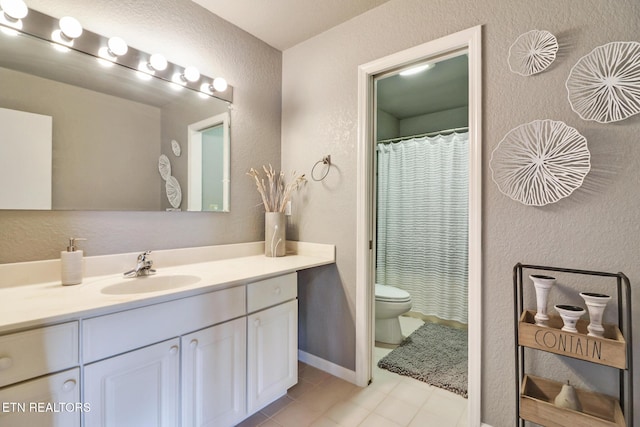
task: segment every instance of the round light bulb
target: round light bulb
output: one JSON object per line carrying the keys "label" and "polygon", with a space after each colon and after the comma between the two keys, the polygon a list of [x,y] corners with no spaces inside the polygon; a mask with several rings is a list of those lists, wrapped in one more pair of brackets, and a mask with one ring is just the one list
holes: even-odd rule
{"label": "round light bulb", "polygon": [[197,68],[192,66],[188,66],[190,67],[186,67],[183,74],[185,79],[191,82],[195,82],[199,80],[200,78],[200,74]]}
{"label": "round light bulb", "polygon": [[220,77],[218,77],[213,80],[213,88],[218,92],[225,92],[228,87],[228,85],[225,79]]}
{"label": "round light bulb", "polygon": [[59,25],[62,32],[68,39],[73,39],[77,38],[82,34],[83,30],[81,25],[78,20],[70,16],[65,16],[59,20]]}
{"label": "round light bulb", "polygon": [[126,43],[122,38],[118,37],[111,37],[108,41],[108,48],[110,52],[113,56],[121,56],[126,54],[128,50],[128,47]]}
{"label": "round light bulb", "polygon": [[168,63],[166,59],[163,55],[159,54],[155,53],[157,54],[152,54],[149,61],[150,66],[155,70],[160,71],[165,70],[167,67]]}
{"label": "round light bulb", "polygon": [[205,82],[201,84],[200,89],[201,92],[208,95],[212,95],[211,85]]}
{"label": "round light bulb", "polygon": [[28,8],[23,0],[0,0],[0,7],[4,13],[6,15],[15,20],[19,20],[25,18],[28,13]]}

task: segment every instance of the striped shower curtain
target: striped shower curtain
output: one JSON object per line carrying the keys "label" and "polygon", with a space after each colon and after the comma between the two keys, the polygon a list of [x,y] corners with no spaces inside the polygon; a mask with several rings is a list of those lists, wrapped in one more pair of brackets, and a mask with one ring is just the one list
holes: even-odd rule
{"label": "striped shower curtain", "polygon": [[468,132],[440,136],[416,138],[390,144],[377,144],[378,183],[377,188],[377,231],[376,282],[401,288],[409,292],[413,303],[412,312],[467,324],[468,256]]}

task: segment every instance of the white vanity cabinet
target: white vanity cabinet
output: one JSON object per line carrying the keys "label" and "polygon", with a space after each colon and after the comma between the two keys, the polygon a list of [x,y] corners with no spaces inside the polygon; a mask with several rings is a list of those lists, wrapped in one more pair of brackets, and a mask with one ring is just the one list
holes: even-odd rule
{"label": "white vanity cabinet", "polygon": [[91,405],[91,411],[85,414],[85,426],[120,427],[168,427],[179,426],[179,413],[180,391],[179,381],[180,359],[180,340],[177,338],[87,365],[84,371],[84,401]]}
{"label": "white vanity cabinet", "polygon": [[246,413],[246,316],[238,319],[208,328],[182,337],[182,426],[203,427],[223,427],[235,425],[245,417]]}
{"label": "white vanity cabinet", "polygon": [[78,322],[70,322],[41,328],[0,336],[0,412],[0,426],[25,427],[80,426],[81,418],[81,409],[75,406],[80,400],[80,383],[78,341]]}
{"label": "white vanity cabinet", "polygon": [[0,336],[0,402],[70,403],[82,407],[68,412],[52,412],[30,416],[24,413],[0,411],[0,426],[23,427],[80,427],[232,427],[286,393],[297,381],[297,272],[248,283],[232,283],[222,289],[117,311],[99,313],[61,324]]}
{"label": "white vanity cabinet", "polygon": [[3,406],[0,412],[0,426],[15,427],[49,427],[53,426],[80,427],[82,409],[77,407],[80,401],[80,377],[79,368],[45,376],[37,379],[6,387],[0,389],[0,401]]}
{"label": "white vanity cabinet", "polygon": [[296,384],[297,378],[297,277],[294,273],[247,285],[247,304],[250,314],[247,320],[248,329],[247,338],[247,367],[248,383],[247,398],[248,414],[253,413],[285,394],[288,388]]}

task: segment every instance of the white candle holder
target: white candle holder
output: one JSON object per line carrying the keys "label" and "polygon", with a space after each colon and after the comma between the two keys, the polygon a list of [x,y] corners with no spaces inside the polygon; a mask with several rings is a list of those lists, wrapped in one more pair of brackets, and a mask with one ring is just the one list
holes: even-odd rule
{"label": "white candle holder", "polygon": [[568,332],[577,333],[576,324],[579,319],[586,311],[582,308],[577,306],[567,305],[555,305],[555,309],[560,315],[563,321],[563,326],[561,330]]}
{"label": "white candle holder", "polygon": [[588,336],[600,337],[600,338],[604,337],[604,328],[602,324],[603,313],[608,302],[611,298],[611,296],[603,294],[595,293],[583,292],[579,294],[585,301],[589,314],[590,322],[587,328],[588,330]]}
{"label": "white candle holder", "polygon": [[537,304],[537,311],[534,317],[536,325],[547,327],[549,318],[547,312],[547,303],[549,291],[555,283],[555,278],[550,276],[540,275],[530,275],[529,277],[533,282],[535,287]]}

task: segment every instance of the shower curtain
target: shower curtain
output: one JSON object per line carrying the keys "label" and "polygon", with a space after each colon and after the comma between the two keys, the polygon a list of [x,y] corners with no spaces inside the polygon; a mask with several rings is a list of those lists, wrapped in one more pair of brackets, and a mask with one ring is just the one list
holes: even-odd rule
{"label": "shower curtain", "polygon": [[377,233],[376,282],[404,289],[411,294],[414,312],[467,324],[468,254],[468,132],[441,136],[416,138],[390,144],[379,143],[377,147],[378,182],[377,189]]}

